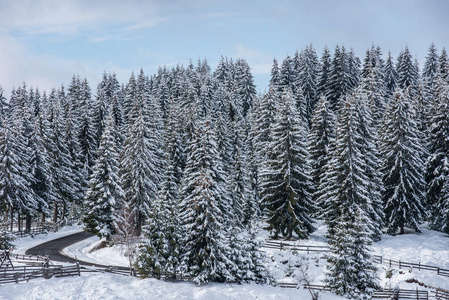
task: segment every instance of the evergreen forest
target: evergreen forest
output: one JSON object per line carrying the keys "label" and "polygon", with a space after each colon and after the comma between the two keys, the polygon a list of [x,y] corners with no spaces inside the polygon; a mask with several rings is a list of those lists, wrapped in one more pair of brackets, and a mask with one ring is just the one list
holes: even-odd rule
{"label": "evergreen forest", "polygon": [[368,48],[364,57],[358,58],[352,49],[337,45],[332,52],[326,46],[320,56],[311,44],[280,61],[273,60],[269,85],[265,91],[258,94],[248,62],[223,56],[214,71],[205,60],[171,68],[160,67],[156,74],[132,73],[127,82],[119,82],[115,74],[105,72],[100,83],[94,90],[87,80],[75,75],[68,85],[44,91],[29,87],[25,82],[6,99],[0,87],[0,200],[1,220],[6,228],[30,230],[33,222],[62,222],[69,217],[81,220],[86,230],[110,241],[123,236],[140,238],[136,267],[145,275],[186,273],[198,284],[213,282],[241,283],[245,282],[270,283],[270,275],[264,265],[255,236],[261,227],[274,239],[306,239],[315,229],[316,220],[323,220],[328,227],[327,240],[332,251],[327,257],[326,284],[337,294],[355,298],[372,293],[378,286],[369,249],[370,243],[381,240],[383,234],[403,234],[409,231],[421,232],[420,226],[426,221],[433,230],[449,233],[449,60],[445,49],[438,50],[432,43],[421,65],[406,46],[396,58],[374,45]]}

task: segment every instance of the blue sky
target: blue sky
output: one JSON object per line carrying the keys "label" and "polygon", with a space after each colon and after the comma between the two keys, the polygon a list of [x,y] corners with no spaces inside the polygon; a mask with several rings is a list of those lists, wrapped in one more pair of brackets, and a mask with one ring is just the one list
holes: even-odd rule
{"label": "blue sky", "polygon": [[449,1],[445,0],[275,0],[241,1],[171,0],[137,1],[101,0],[0,0],[0,85],[8,92],[25,81],[30,86],[48,90],[63,83],[67,85],[74,73],[87,78],[94,90],[104,71],[116,72],[120,81],[127,82],[132,70],[137,72],[142,67],[147,74],[153,74],[160,65],[175,66],[178,62],[187,65],[190,59],[206,58],[214,69],[221,55],[246,59],[252,69],[258,89],[263,91],[268,83],[273,58],[280,60],[312,43],[320,56],[326,44],[332,51],[337,44],[352,47],[362,59],[366,50],[374,43],[381,46],[385,56],[390,49],[394,57],[407,45],[420,62],[424,61],[429,44],[434,42],[438,50],[449,45]]}

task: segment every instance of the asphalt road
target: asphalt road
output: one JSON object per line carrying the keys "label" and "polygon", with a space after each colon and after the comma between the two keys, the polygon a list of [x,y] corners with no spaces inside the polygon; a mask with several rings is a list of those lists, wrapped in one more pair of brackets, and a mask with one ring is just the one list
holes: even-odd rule
{"label": "asphalt road", "polygon": [[[83,231],[70,235],[55,239],[44,243],[34,247],[27,250],[25,254],[37,255],[41,255],[45,256],[48,255],[49,259],[53,261],[57,261],[67,263],[75,263],[76,260],[63,254],[62,251],[65,248],[71,245],[93,236],[93,234]],[[79,260],[80,265],[88,266],[103,267],[107,267],[109,266],[96,264]]]}

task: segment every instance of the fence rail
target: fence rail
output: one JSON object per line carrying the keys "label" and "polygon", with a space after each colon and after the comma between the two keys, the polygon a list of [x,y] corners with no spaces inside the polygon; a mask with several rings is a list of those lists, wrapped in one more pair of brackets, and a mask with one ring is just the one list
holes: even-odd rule
{"label": "fence rail", "polygon": [[449,291],[442,289],[438,288],[434,291],[431,292],[434,294],[435,294],[435,299],[440,300],[449,300]]}
{"label": "fence rail", "polygon": [[[411,268],[415,269],[419,271],[423,270],[432,271],[436,272],[439,276],[449,277],[449,269],[441,268],[437,266],[425,265],[426,264],[416,263],[404,262],[400,260],[387,259],[377,255],[373,255],[374,262],[379,264],[388,265],[389,267],[396,266],[400,268]],[[288,243],[268,240],[261,246],[264,248],[284,250],[293,250],[307,252],[308,254],[312,252],[330,252],[330,248],[326,246],[297,245],[292,244]]]}
{"label": "fence rail", "polygon": [[[387,290],[375,291],[372,296],[372,299],[406,299],[425,300],[429,299],[428,291],[422,290],[412,290],[398,289],[396,290]],[[309,285],[305,284],[303,285],[296,283],[278,283],[278,286],[285,288],[298,288],[303,287],[304,289],[308,289],[320,291],[331,291],[330,287],[323,285]],[[446,300],[446,298],[438,298],[442,299]]]}
{"label": "fence rail", "polygon": [[9,268],[0,268],[0,284],[7,283],[17,283],[23,281],[28,281],[31,279],[40,278],[44,278],[48,279],[54,276],[57,277],[80,276],[81,268],[79,264],[65,266],[59,265],[44,267],[32,267],[28,266]]}

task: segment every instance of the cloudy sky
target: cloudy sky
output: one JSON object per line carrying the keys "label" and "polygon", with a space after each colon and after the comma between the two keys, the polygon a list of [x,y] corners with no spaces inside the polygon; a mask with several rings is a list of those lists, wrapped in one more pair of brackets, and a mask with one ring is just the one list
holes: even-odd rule
{"label": "cloudy sky", "polygon": [[244,58],[250,63],[259,90],[263,91],[266,87],[273,58],[280,60],[312,42],[319,55],[326,44],[332,51],[337,44],[352,47],[361,58],[372,43],[380,45],[386,55],[389,49],[395,57],[403,47],[408,46],[413,54],[422,62],[425,58],[428,46],[433,42],[440,49],[449,45],[449,0],[439,0],[256,0],[252,1],[242,0],[140,0],[131,1],[109,0],[0,0],[0,84],[8,93],[24,81],[29,85],[43,90],[69,83],[73,73],[87,78],[94,89],[104,71],[115,72],[121,82],[126,82],[132,70],[137,71],[142,67],[147,74],[153,74],[160,65],[173,66],[179,63],[186,65],[190,59],[206,58],[214,69],[221,56]]}

